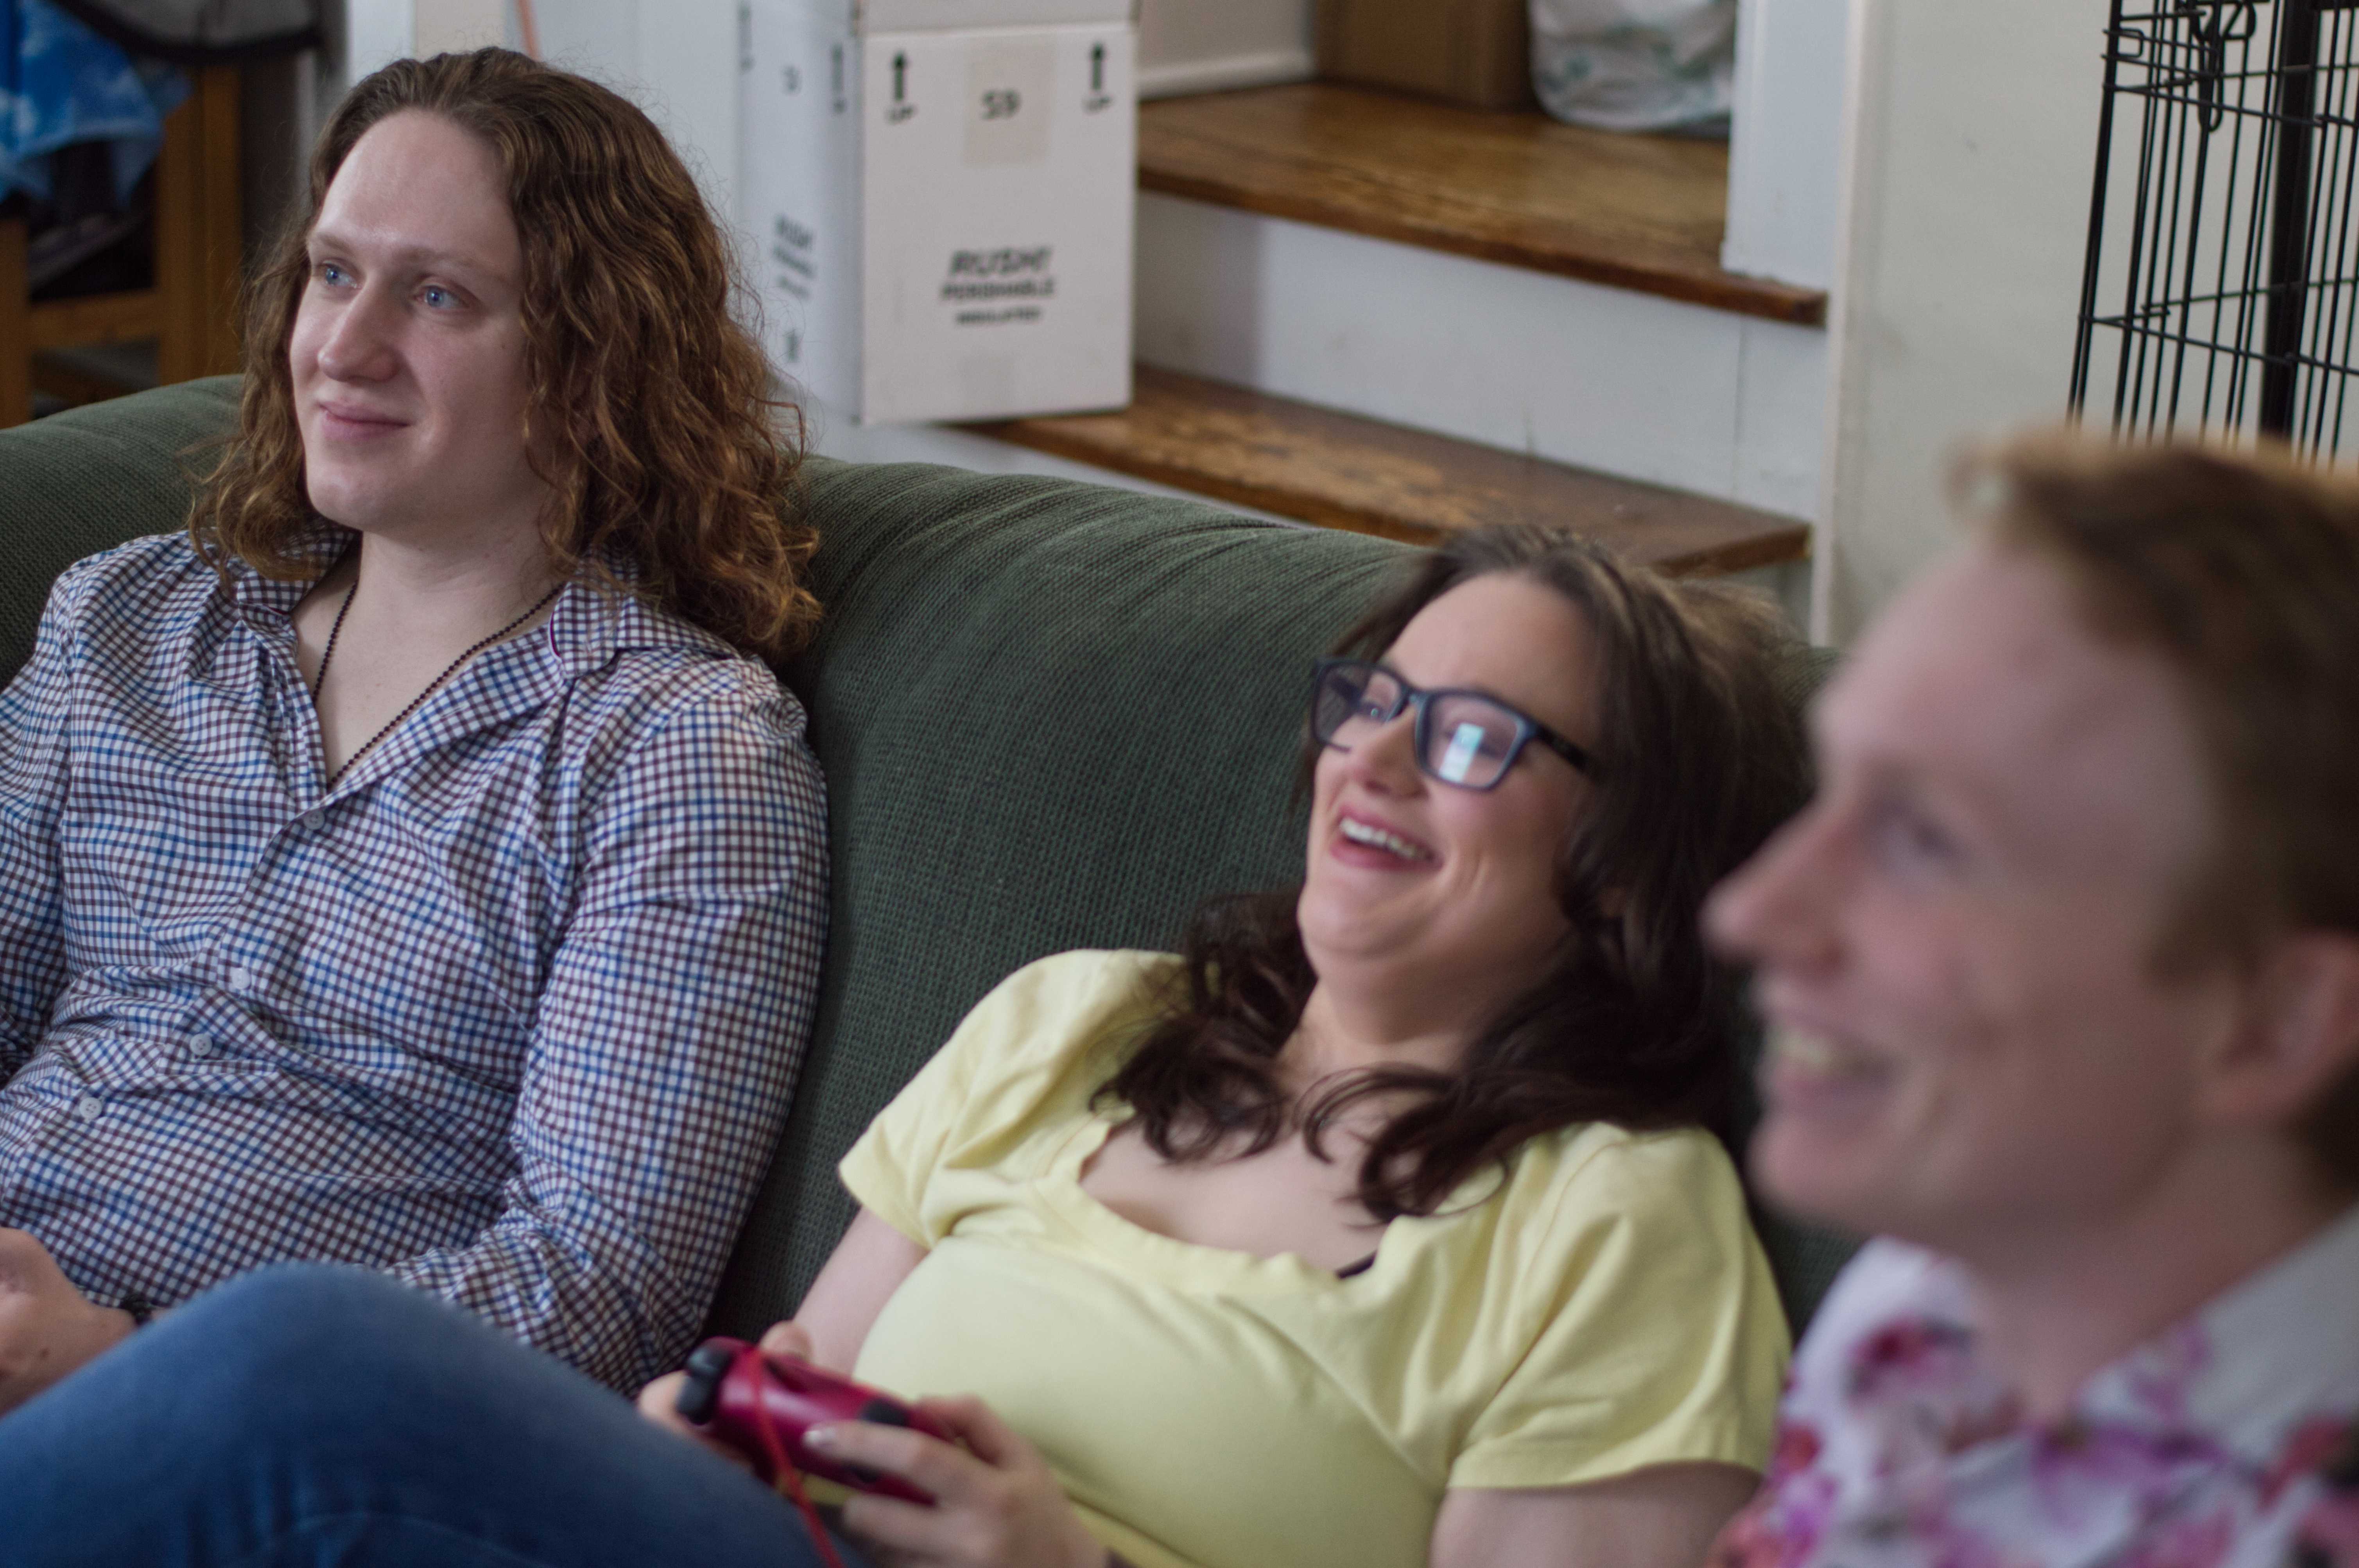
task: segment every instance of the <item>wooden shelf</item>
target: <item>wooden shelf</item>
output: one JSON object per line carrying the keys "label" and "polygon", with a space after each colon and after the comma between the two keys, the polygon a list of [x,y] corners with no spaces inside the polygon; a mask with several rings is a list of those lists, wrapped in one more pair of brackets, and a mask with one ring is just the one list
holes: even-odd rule
{"label": "wooden shelf", "polygon": [[[238,369],[240,359],[237,287],[241,239],[239,82],[234,66],[211,66],[196,70],[192,96],[167,118],[156,168],[156,285],[153,288],[32,304],[27,294],[26,222],[18,217],[0,218],[0,428],[21,423],[30,416],[34,354],[81,345],[155,338],[160,379],[168,384]],[[65,373],[52,364],[43,373],[52,380]]]}
{"label": "wooden shelf", "polygon": [[1674,575],[1713,575],[1804,559],[1810,535],[1804,523],[1704,497],[1639,483],[1140,365],[1134,403],[1125,411],[976,424],[965,427],[1011,443],[1305,522],[1421,544],[1432,544],[1452,532],[1497,522],[1542,521],[1564,524]]}
{"label": "wooden shelf", "polygon": [[1827,310],[1824,293],[1729,273],[1718,265],[1727,202],[1728,153],[1724,144],[1692,138],[1608,133],[1566,125],[1537,114],[1485,113],[1331,83],[1310,83],[1155,101],[1140,107],[1140,188],[1783,321],[1820,326]]}
{"label": "wooden shelf", "polygon": [[164,319],[163,297],[159,289],[140,290],[84,297],[32,305],[27,314],[27,341],[33,353],[88,343],[104,343],[159,337]]}

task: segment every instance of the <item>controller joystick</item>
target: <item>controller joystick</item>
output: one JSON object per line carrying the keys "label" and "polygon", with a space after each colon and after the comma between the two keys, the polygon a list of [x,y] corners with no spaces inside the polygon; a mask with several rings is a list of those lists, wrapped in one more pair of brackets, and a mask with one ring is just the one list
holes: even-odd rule
{"label": "controller joystick", "polygon": [[849,1421],[908,1427],[947,1443],[956,1440],[934,1420],[893,1397],[797,1358],[766,1354],[744,1341],[718,1336],[704,1341],[689,1357],[675,1409],[683,1419],[745,1455],[765,1481],[777,1482],[776,1454],[801,1472],[855,1489],[930,1506],[934,1498],[898,1477],[834,1459],[810,1449],[804,1439],[813,1426]]}

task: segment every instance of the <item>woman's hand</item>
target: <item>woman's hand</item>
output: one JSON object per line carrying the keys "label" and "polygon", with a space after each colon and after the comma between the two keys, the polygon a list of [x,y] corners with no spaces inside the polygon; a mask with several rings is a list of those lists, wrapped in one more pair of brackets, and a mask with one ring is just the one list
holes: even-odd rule
{"label": "woman's hand", "polygon": [[1109,1552],[1086,1531],[1041,1454],[976,1398],[926,1400],[919,1407],[961,1440],[962,1449],[911,1429],[850,1421],[811,1429],[805,1440],[832,1458],[893,1473],[932,1495],[938,1502],[930,1508],[869,1494],[855,1495],[842,1507],[842,1527],[871,1553],[897,1568],[1108,1568]]}
{"label": "woman's hand", "polygon": [[[636,1403],[642,1417],[694,1443],[741,1468],[751,1469],[750,1462],[734,1448],[716,1441],[678,1414],[677,1403],[686,1373],[677,1371],[654,1379],[641,1390]],[[792,1320],[774,1324],[761,1337],[760,1346],[765,1352],[810,1361],[814,1358],[811,1336]]]}

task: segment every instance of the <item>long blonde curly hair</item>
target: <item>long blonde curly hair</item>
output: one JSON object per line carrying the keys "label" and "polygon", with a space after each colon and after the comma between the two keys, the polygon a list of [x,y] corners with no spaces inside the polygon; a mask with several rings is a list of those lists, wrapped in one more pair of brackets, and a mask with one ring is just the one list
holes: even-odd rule
{"label": "long blonde curly hair", "polygon": [[523,318],[529,390],[526,451],[553,493],[539,527],[553,569],[620,588],[606,560],[617,554],[634,568],[633,590],[751,652],[779,659],[805,643],[821,612],[803,579],[817,535],[795,512],[789,488],[801,461],[799,411],[770,399],[768,365],[756,341],[730,312],[736,278],[730,248],[680,159],[644,113],[607,88],[502,49],[393,62],[358,83],[334,110],[310,158],[308,200],[249,287],[239,425],[194,499],[188,527],[199,551],[220,566],[234,555],[270,579],[302,581],[320,568],[299,547],[312,527],[288,348],[310,270],[305,246],[330,184],[360,136],[386,117],[408,110],[437,114],[480,136],[498,158],[526,262]]}

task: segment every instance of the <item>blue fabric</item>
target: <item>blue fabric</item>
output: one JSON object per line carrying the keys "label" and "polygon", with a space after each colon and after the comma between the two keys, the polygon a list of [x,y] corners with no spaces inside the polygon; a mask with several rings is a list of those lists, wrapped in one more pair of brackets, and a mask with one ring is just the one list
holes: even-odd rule
{"label": "blue fabric", "polygon": [[[340,1568],[638,1568],[678,1563],[705,1568],[816,1568],[821,1561],[796,1510],[748,1476],[640,1418],[625,1400],[430,1297],[360,1271],[312,1265],[261,1270],[169,1314],[0,1421],[0,1553],[13,1568],[192,1568],[198,1564],[270,1568],[335,1564]],[[862,1568],[857,1552],[838,1541],[846,1568]]]}
{"label": "blue fabric", "polygon": [[0,198],[15,189],[45,198],[51,189],[46,156],[67,145],[95,140],[111,142],[116,201],[124,201],[161,147],[163,120],[190,94],[188,80],[179,71],[159,62],[135,59],[47,0],[0,0]]}

